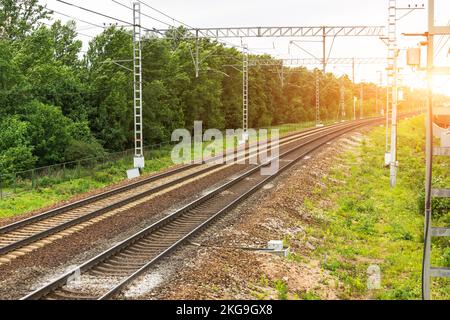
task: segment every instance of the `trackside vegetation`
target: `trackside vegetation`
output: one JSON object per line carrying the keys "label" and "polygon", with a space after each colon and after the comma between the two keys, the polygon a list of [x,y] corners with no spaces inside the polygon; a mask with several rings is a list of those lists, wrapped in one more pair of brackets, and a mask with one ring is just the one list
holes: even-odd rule
{"label": "trackside vegetation", "polygon": [[[331,272],[342,284],[339,289],[340,299],[421,299],[421,262],[423,249],[424,173],[424,148],[425,134],[423,117],[417,117],[400,123],[399,130],[399,157],[400,165],[398,185],[393,191],[389,187],[389,175],[387,169],[382,166],[385,147],[384,128],[376,128],[369,133],[360,146],[344,152],[328,178],[324,178],[324,188],[317,188],[314,198],[308,201],[310,209],[316,212],[321,217],[317,223],[308,227],[308,234],[324,241],[316,254],[323,261],[322,268]],[[450,243],[448,239],[436,239],[433,243],[433,266],[450,267]],[[450,163],[447,157],[435,157],[435,185],[441,187],[450,186],[449,167]],[[449,200],[435,201],[434,226],[448,227],[450,223]],[[381,270],[381,288],[377,290],[368,290],[367,281],[367,270],[372,265],[379,266]],[[450,281],[443,279],[434,281],[433,299],[450,299]]]}
{"label": "trackside vegetation", "polygon": [[[132,150],[125,154],[107,154],[103,157],[90,159],[74,163],[50,167],[19,174],[11,181],[0,181],[0,205],[0,218],[9,217],[40,209],[72,198],[77,195],[108,186],[126,180],[126,170],[132,167]],[[174,165],[171,158],[172,145],[167,143],[145,148],[146,165],[141,174],[146,175],[161,171]],[[299,124],[288,124],[269,128],[269,134],[271,129],[278,129],[281,137],[290,133],[301,131],[314,126],[314,122],[303,122]],[[191,155],[195,158],[202,155],[195,154],[193,147]],[[256,143],[256,137],[250,137],[251,143]],[[206,148],[209,143],[205,142],[202,148]],[[224,147],[227,147],[223,139]]]}
{"label": "trackside vegetation", "polygon": [[[51,23],[46,22],[54,15],[36,0],[0,0],[0,175],[85,158],[102,156],[106,153],[122,151],[133,147],[133,78],[129,71],[113,63],[114,60],[130,60],[133,55],[132,36],[129,29],[111,26],[91,40],[86,51],[82,50],[82,42],[77,38],[76,23],[72,21],[65,24],[57,20]],[[172,30],[160,38],[146,37],[143,43],[143,114],[145,145],[151,145],[170,140],[171,133],[177,128],[192,129],[194,121],[203,121],[204,128],[229,129],[241,127],[242,111],[242,75],[238,68],[242,63],[242,55],[238,50],[207,39],[200,41],[200,76],[195,76],[191,52],[194,48],[194,41],[186,38],[186,31],[181,28]],[[276,66],[253,66],[250,71],[250,127],[257,128],[315,120],[315,72],[302,68],[286,68],[283,86]],[[355,84],[347,77],[338,78],[332,74],[319,72],[321,91],[321,117],[324,121],[337,120],[341,85],[345,88],[345,105],[348,118],[353,117],[353,95],[358,96],[361,85],[365,91],[364,114],[368,116],[375,112],[376,85],[369,83]],[[407,105],[412,108],[420,101],[420,93],[406,92]],[[269,55],[254,55],[250,58],[271,59]],[[385,101],[384,90],[379,90],[380,101]]]}

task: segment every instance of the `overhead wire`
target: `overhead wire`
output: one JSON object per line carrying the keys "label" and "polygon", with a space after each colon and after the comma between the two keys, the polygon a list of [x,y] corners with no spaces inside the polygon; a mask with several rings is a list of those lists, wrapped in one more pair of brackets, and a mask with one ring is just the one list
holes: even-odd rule
{"label": "overhead wire", "polygon": [[[101,16],[105,18],[123,23],[127,26],[133,26],[134,24],[119,18],[114,17],[97,11],[84,7],[62,0],[55,0],[69,6],[71,6],[81,10],[84,11],[97,15]],[[141,27],[141,28],[147,31],[154,32],[157,30],[155,29],[149,28],[142,26]]]}
{"label": "overhead wire", "polygon": [[59,15],[64,16],[71,19],[84,23],[85,23],[92,26],[99,28],[105,28],[104,26],[93,23],[82,19],[80,19],[70,15],[57,11],[50,8],[47,8],[51,11]]}

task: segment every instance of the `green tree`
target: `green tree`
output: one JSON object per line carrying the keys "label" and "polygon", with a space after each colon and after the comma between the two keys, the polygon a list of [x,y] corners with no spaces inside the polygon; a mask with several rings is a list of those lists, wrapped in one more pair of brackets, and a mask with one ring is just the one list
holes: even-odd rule
{"label": "green tree", "polygon": [[101,34],[91,41],[87,55],[84,62],[87,69],[87,81],[90,85],[88,92],[88,99],[89,119],[91,128],[94,134],[105,148],[112,150],[122,150],[127,147],[131,146],[133,135],[133,77],[131,72],[112,63],[111,60],[129,60],[133,55],[133,49],[132,38],[129,32],[121,28],[112,27],[107,29]]}
{"label": "green tree", "polygon": [[53,39],[54,59],[66,66],[72,67],[76,67],[80,66],[80,61],[78,57],[82,47],[82,43],[80,40],[76,40],[77,35],[76,28],[76,24],[73,20],[64,25],[58,19],[51,27],[51,31]]}
{"label": "green tree", "polygon": [[13,60],[14,56],[14,52],[11,41],[5,40],[0,40],[0,117],[6,116],[8,114],[14,114],[17,109],[17,107],[27,102],[30,97],[29,87],[25,81],[25,77],[21,74],[20,70],[14,62]]}
{"label": "green tree", "polygon": [[33,154],[33,148],[31,145],[28,134],[29,127],[29,123],[22,121],[16,116],[6,116],[0,122],[0,175],[3,174],[26,170],[34,167],[37,159]]}
{"label": "green tree", "polygon": [[70,134],[68,128],[70,124],[70,120],[63,115],[60,108],[35,101],[25,106],[23,118],[29,123],[27,134],[30,138],[30,143],[34,148],[33,153],[38,159],[38,165],[42,166],[62,162],[65,160],[65,150],[70,140]]}
{"label": "green tree", "polygon": [[40,5],[38,0],[0,0],[0,36],[4,37],[11,40],[23,39],[27,35],[38,27],[40,19],[45,19],[49,17],[50,11],[44,6]]}

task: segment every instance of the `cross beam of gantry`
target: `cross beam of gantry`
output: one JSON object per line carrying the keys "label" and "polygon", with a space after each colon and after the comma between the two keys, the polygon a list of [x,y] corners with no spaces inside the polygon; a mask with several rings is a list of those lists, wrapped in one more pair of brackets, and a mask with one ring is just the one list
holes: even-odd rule
{"label": "cross beam of gantry", "polygon": [[[343,36],[347,37],[352,36],[373,36],[380,37],[385,35],[385,26],[322,26],[308,27],[302,26],[300,27],[247,27],[213,28],[207,28],[187,29],[188,33],[194,38],[197,36],[211,38],[244,38],[259,37],[271,37],[275,38],[280,37],[334,37]],[[169,29],[155,30],[159,33],[165,33],[169,31]]]}

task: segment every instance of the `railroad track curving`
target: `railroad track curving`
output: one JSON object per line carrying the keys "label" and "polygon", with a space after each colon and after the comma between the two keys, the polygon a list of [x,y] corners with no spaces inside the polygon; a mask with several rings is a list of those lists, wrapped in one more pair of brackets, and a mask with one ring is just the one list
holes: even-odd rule
{"label": "railroad track curving", "polygon": [[[152,195],[198,177],[226,167],[225,165],[211,165],[204,167],[197,164],[191,164],[149,177],[145,179],[81,200],[63,206],[0,228],[0,258],[24,247],[23,255],[40,247],[39,241],[59,233],[117,209],[124,207]],[[288,135],[280,139],[280,146],[287,146],[315,134],[324,133],[345,126],[345,123],[321,128],[315,128]],[[256,148],[255,144],[245,148],[250,155]],[[174,177],[181,174],[181,177]]]}
{"label": "railroad track curving", "polygon": [[[379,119],[373,119],[336,126],[324,132],[320,130],[304,139],[300,139],[300,143],[280,153],[280,169],[276,175],[270,176],[261,176],[260,169],[269,164],[269,162],[254,166],[213,190],[109,249],[78,267],[21,299],[43,299],[56,300],[65,299],[76,300],[110,299],[117,295],[129,284],[165,256],[234,207],[253,194],[269,181],[315,150],[338,137],[359,127],[375,123]],[[97,285],[102,282],[101,288]]]}

